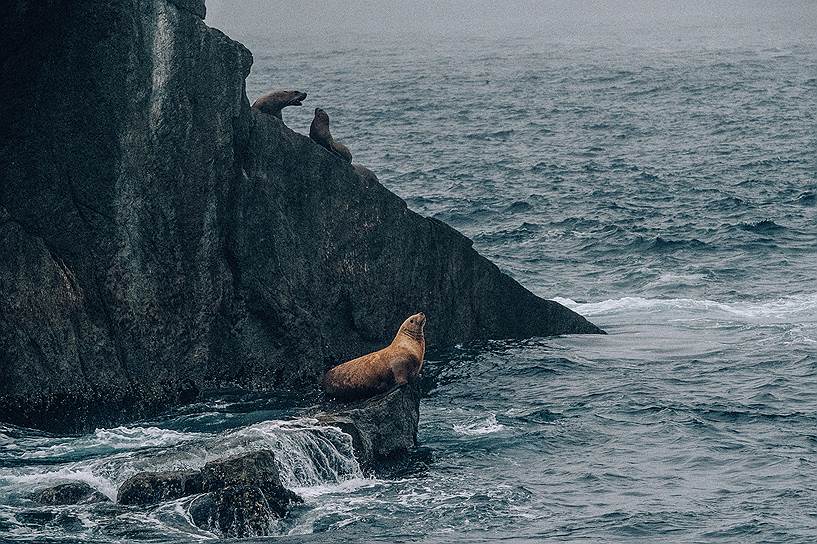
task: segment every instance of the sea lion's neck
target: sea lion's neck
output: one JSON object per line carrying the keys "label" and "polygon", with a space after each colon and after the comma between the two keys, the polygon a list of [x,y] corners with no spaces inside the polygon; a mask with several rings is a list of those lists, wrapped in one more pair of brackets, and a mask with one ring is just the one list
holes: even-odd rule
{"label": "sea lion's neck", "polygon": [[392,343],[393,346],[398,346],[403,347],[417,353],[418,357],[422,359],[424,355],[425,345],[424,335],[422,331],[415,331],[407,329],[401,329],[397,334]]}

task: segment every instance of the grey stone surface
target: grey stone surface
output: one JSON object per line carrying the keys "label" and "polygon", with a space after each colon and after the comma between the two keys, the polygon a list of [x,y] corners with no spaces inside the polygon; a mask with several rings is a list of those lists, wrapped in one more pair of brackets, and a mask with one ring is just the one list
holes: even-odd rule
{"label": "grey stone surface", "polygon": [[396,458],[410,449],[416,446],[419,417],[420,389],[416,382],[362,401],[342,404],[328,411],[317,414],[316,418],[322,423],[335,426],[352,436],[355,455],[362,467],[373,468],[380,462]]}
{"label": "grey stone surface", "polygon": [[561,305],[535,297],[473,250],[470,240],[443,223],[416,215],[372,176],[364,175],[274,118],[250,110],[243,83],[253,61],[248,49],[204,24],[193,0],[180,10],[163,0],[12,0],[0,10],[0,292],[0,421],[70,433],[145,417],[194,398],[200,388],[227,386],[269,390],[283,387],[313,390],[327,367],[383,345],[407,315],[422,310],[430,317],[426,332],[429,349],[477,339],[601,331]]}

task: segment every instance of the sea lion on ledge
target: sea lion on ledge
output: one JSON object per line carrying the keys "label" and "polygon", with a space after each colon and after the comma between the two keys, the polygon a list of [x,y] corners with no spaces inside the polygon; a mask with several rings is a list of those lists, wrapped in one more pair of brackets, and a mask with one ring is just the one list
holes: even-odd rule
{"label": "sea lion on ledge", "polygon": [[385,392],[396,386],[404,385],[415,380],[421,371],[424,359],[425,348],[424,329],[426,318],[424,313],[419,313],[409,317],[404,321],[390,345],[380,350],[349,361],[330,369],[325,375],[323,381],[324,388],[330,396],[345,400],[351,400],[369,397]]}
{"label": "sea lion on ledge", "polygon": [[274,91],[266,94],[260,97],[253,103],[252,108],[262,112],[276,117],[282,119],[281,109],[290,106],[301,106],[303,100],[307,97],[307,93],[291,90],[284,90],[282,91]]}
{"label": "sea lion on ledge", "polygon": [[310,131],[309,135],[311,139],[323,147],[347,161],[352,163],[352,155],[348,148],[343,144],[334,140],[331,135],[329,128],[329,118],[325,111],[320,108],[316,108],[314,117],[310,127]]}

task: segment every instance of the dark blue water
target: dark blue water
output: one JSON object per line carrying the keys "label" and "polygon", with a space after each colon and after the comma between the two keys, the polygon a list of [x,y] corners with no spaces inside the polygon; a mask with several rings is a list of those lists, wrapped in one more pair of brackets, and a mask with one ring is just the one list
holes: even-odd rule
{"label": "dark blue water", "polygon": [[402,468],[380,477],[362,473],[352,458],[348,436],[317,426],[285,401],[256,396],[221,395],[160,419],[79,437],[56,437],[9,427],[0,428],[0,537],[93,540],[183,541],[213,537],[189,525],[186,499],[147,510],[111,506],[39,508],[26,497],[48,484],[79,477],[114,498],[116,486],[136,471],[194,466],[241,450],[275,448],[286,480],[307,500],[277,531],[311,542],[357,541],[784,542],[817,541],[817,104],[817,16],[806,8],[795,25],[680,26],[668,29],[594,27],[578,33],[458,38],[351,36],[330,40],[298,39],[267,36],[240,36],[256,55],[247,90],[251,100],[268,88],[296,88],[310,92],[305,107],[286,109],[283,118],[292,129],[307,134],[313,107],[324,107],[332,118],[332,133],[417,212],[444,220],[474,239],[476,248],[537,294],[562,301],[607,330],[608,336],[550,338],[460,346],[433,356],[425,367],[419,450]]}

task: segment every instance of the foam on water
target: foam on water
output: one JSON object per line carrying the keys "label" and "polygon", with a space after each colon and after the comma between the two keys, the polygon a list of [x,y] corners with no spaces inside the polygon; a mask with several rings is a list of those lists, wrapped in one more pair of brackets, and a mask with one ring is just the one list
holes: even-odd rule
{"label": "foam on water", "polygon": [[580,303],[567,298],[554,297],[554,300],[585,316],[603,316],[615,314],[638,313],[642,315],[650,313],[668,313],[674,315],[694,315],[711,319],[729,317],[738,320],[749,321],[794,323],[801,322],[813,322],[817,320],[817,292],[760,302],[740,302],[726,303],[709,300],[681,299],[654,299],[635,296],[612,299],[591,303]]}
{"label": "foam on water", "polygon": [[491,414],[486,418],[468,423],[456,424],[453,425],[453,430],[459,434],[469,436],[477,436],[494,433],[506,429],[505,425],[498,423],[495,414]]}

